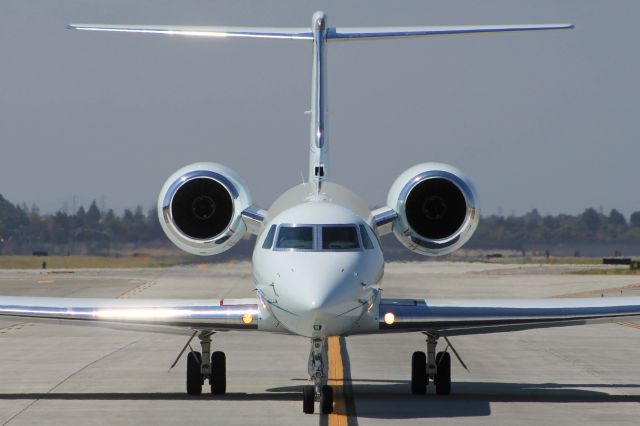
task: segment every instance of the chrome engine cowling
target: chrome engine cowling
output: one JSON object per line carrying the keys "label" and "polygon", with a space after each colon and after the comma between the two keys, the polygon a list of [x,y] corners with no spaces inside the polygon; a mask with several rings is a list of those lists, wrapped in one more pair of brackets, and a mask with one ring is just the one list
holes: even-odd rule
{"label": "chrome engine cowling", "polygon": [[476,228],[479,220],[476,191],[470,181],[457,169],[449,165],[438,163],[423,163],[408,169],[395,180],[388,194],[387,203],[398,215],[393,224],[393,232],[400,242],[409,249],[420,254],[437,256],[453,252],[469,240]]}
{"label": "chrome engine cowling", "polygon": [[161,225],[165,233],[174,244],[186,252],[203,256],[219,254],[229,249],[239,241],[247,230],[241,215],[243,210],[252,205],[251,197],[246,185],[236,173],[227,167],[214,163],[193,163],[182,168],[169,177],[163,186],[158,199],[158,214]]}

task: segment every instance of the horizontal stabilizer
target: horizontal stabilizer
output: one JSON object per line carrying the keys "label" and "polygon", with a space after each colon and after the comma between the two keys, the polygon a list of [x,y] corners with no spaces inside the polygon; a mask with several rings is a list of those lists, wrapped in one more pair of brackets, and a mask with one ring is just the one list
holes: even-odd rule
{"label": "horizontal stabilizer", "polygon": [[[150,25],[121,25],[99,24],[69,24],[66,28],[79,30],[92,31],[157,34],[223,38],[231,37],[300,40],[313,40],[313,33],[310,28],[262,27],[234,27],[200,26]],[[452,35],[474,33],[484,33],[562,29],[574,28],[572,24],[533,24],[531,25],[490,25],[468,26],[435,26],[413,27],[361,27],[327,28],[326,39],[330,41],[346,41],[368,39],[406,38],[443,35]]]}
{"label": "horizontal stabilizer", "polygon": [[474,33],[485,33],[502,32],[525,31],[547,30],[558,29],[569,29],[573,28],[573,24],[531,24],[529,25],[486,25],[464,26],[435,26],[413,27],[371,27],[349,28],[330,28],[327,35],[328,39],[337,41],[344,40],[376,39],[405,38],[442,35],[450,35]]}
{"label": "horizontal stabilizer", "polygon": [[212,37],[225,38],[229,37],[244,38],[260,38],[273,39],[312,40],[313,38],[310,28],[275,28],[261,27],[257,28],[247,27],[226,27],[194,26],[154,25],[121,25],[99,24],[69,24],[66,28],[71,29],[91,31],[137,33],[156,34],[177,35],[203,37]]}

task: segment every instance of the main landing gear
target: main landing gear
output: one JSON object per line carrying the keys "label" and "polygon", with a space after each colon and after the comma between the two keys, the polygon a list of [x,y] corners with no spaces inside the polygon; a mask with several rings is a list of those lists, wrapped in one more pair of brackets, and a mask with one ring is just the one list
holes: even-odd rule
{"label": "main landing gear", "polygon": [[200,342],[202,352],[192,351],[188,353],[187,360],[187,374],[186,381],[187,393],[190,395],[201,395],[205,379],[208,380],[211,388],[211,393],[215,395],[222,395],[226,393],[226,357],[224,352],[218,351],[211,353],[211,336],[215,333],[210,331],[203,331],[198,335]]}
{"label": "main landing gear", "polygon": [[313,414],[316,400],[320,403],[320,409],[323,414],[330,414],[333,410],[333,388],[326,384],[327,379],[326,368],[326,354],[325,347],[326,339],[312,339],[308,365],[308,372],[310,376],[310,380],[314,385],[304,385],[302,394],[303,400],[303,412],[307,414]]}
{"label": "main landing gear", "polygon": [[427,353],[420,351],[414,352],[412,357],[411,376],[411,390],[412,394],[421,395],[425,394],[429,380],[432,380],[435,385],[436,394],[441,395],[449,395],[451,392],[451,357],[449,353],[445,351],[436,353],[436,349],[438,337],[427,333]]}

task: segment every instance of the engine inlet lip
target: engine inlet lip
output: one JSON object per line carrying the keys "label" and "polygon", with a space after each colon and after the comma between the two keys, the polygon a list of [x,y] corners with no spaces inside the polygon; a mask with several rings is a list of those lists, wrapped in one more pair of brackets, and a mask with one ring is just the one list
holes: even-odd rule
{"label": "engine inlet lip", "polygon": [[[448,243],[458,241],[460,233],[464,231],[473,224],[473,220],[476,215],[477,208],[474,190],[470,184],[455,174],[442,170],[431,170],[418,174],[413,178],[404,186],[400,192],[398,200],[398,206],[405,206],[408,198],[413,190],[421,183],[427,180],[434,179],[444,179],[448,180],[456,186],[462,193],[467,206],[465,218],[453,235],[442,239],[430,239],[415,235],[411,237],[427,243],[433,243],[437,245],[445,245]],[[405,213],[402,213],[403,228],[409,228],[408,224],[408,220]]]}
{"label": "engine inlet lip", "polygon": [[191,181],[197,179],[209,179],[221,184],[230,195],[232,200],[232,218],[236,212],[236,201],[240,195],[236,187],[228,178],[221,174],[210,170],[193,170],[185,174],[173,181],[165,193],[162,204],[162,216],[165,224],[170,226],[176,231],[175,236],[184,243],[188,245],[196,246],[203,243],[217,243],[226,241],[229,237],[228,233],[234,233],[233,229],[224,230],[220,233],[212,237],[201,239],[191,237],[180,231],[175,222],[173,216],[171,206],[174,197],[177,192],[182,186]]}

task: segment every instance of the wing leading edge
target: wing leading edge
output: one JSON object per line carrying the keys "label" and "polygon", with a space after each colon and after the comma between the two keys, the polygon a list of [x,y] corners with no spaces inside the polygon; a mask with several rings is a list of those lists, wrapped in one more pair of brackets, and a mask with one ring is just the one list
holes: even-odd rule
{"label": "wing leading edge", "polygon": [[194,329],[227,330],[256,330],[259,312],[256,299],[224,299],[203,300],[169,299],[91,299],[43,297],[17,297],[1,296],[0,301],[0,318],[4,317],[24,320],[30,322],[47,322],[70,323],[120,329],[127,329],[169,333],[176,332],[180,334]]}
{"label": "wing leading edge", "polygon": [[380,332],[390,332],[424,331],[441,336],[449,336],[491,333],[598,323],[614,322],[635,317],[640,320],[640,297],[621,297],[617,298],[579,298],[555,299],[450,300],[400,299],[382,299],[379,306]]}

